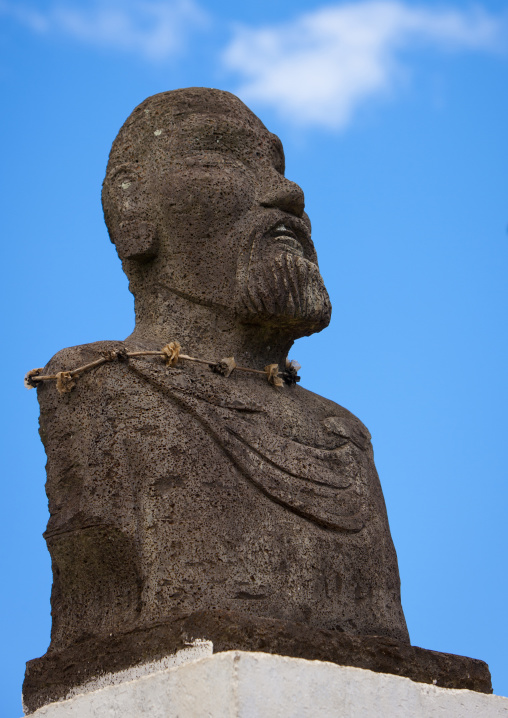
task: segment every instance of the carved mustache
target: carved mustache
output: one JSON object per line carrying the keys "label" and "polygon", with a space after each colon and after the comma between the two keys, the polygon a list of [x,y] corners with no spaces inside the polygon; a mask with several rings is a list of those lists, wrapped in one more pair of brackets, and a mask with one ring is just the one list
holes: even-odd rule
{"label": "carved mustache", "polygon": [[283,224],[279,224],[275,229],[270,232],[270,236],[277,240],[277,243],[282,245],[294,253],[302,257],[305,255],[304,250],[295,233]]}
{"label": "carved mustache", "polygon": [[256,234],[258,238],[258,244],[268,247],[272,245],[273,241],[285,247],[289,251],[302,257],[317,265],[317,257],[311,237],[310,227],[309,223],[302,219],[279,210],[273,210],[263,223]]}

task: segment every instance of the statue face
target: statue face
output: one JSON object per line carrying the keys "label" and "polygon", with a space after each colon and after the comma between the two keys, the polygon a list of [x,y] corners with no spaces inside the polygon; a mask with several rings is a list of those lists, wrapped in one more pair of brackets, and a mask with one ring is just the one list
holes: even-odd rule
{"label": "statue face", "polygon": [[[304,211],[303,191],[284,177],[284,155],[280,140],[268,131],[251,112],[239,102],[230,113],[210,114],[201,112],[161,123],[150,138],[151,148],[146,152],[138,178],[137,195],[142,196],[145,209],[143,219],[156,224],[158,239],[158,254],[149,267],[151,285],[223,311],[232,312],[244,322],[293,326],[295,337],[321,329],[329,323],[331,309],[328,296],[318,269],[316,253],[310,235],[310,222]],[[120,188],[125,185],[128,192],[132,192],[132,183],[120,179]]]}

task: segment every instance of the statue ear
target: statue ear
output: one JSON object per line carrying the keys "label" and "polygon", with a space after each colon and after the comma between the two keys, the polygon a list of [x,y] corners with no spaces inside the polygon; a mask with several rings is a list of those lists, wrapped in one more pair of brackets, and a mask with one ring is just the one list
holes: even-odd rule
{"label": "statue ear", "polygon": [[105,217],[111,240],[115,245],[120,258],[145,262],[155,257],[158,251],[158,238],[157,225],[148,214],[146,191],[143,179],[137,166],[127,165],[122,165],[110,176],[106,178],[103,189],[103,205]]}

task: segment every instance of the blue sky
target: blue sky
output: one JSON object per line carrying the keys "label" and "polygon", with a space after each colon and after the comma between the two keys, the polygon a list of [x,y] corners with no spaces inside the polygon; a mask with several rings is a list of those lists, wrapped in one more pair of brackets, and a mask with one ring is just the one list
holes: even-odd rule
{"label": "blue sky", "polygon": [[133,307],[126,280],[103,224],[100,188],[111,143],[122,122],[138,103],[155,92],[192,85],[218,87],[237,93],[285,143],[288,176],[304,188],[320,263],[333,303],[332,324],[321,334],[297,342],[290,356],[302,363],[302,384],[353,410],[370,429],[399,561],[403,603],[413,644],[483,659],[491,665],[495,693],[508,695],[506,546],[508,355],[506,334],[508,247],[508,15],[505,2],[333,2],[321,5],[300,0],[235,4],[186,0],[82,0],[0,0],[1,86],[3,109],[2,215],[5,409],[2,413],[5,473],[2,536],[4,588],[0,597],[3,636],[1,714],[7,718],[21,716],[20,695],[25,660],[44,654],[49,641],[50,560],[42,536],[47,519],[43,449],[37,434],[38,409],[35,392],[23,389],[24,372],[43,365],[60,348],[102,339],[123,339],[133,328]]}

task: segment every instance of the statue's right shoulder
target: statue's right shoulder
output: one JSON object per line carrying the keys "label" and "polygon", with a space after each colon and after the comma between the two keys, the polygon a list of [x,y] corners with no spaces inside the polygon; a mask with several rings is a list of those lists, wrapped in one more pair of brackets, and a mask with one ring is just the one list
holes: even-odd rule
{"label": "statue's right shoulder", "polygon": [[65,348],[56,353],[49,361],[44,368],[43,374],[55,374],[61,371],[73,371],[79,367],[92,362],[104,356],[105,352],[122,350],[126,347],[125,342],[121,341],[109,340],[111,341],[99,341],[88,344],[81,345]]}

